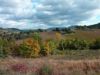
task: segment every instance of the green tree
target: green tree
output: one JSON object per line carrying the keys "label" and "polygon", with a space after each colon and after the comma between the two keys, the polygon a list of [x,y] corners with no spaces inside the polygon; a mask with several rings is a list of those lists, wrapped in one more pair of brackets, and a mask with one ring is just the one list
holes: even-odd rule
{"label": "green tree", "polygon": [[76,50],[81,49],[79,50],[88,49],[88,42],[85,40],[75,39],[71,39],[73,40],[61,40],[58,47],[60,50],[71,49]]}
{"label": "green tree", "polygon": [[24,43],[20,45],[19,50],[19,55],[22,57],[29,58],[30,57],[31,49],[32,48],[30,48],[25,44]]}
{"label": "green tree", "polygon": [[8,42],[7,40],[0,38],[0,57],[3,57],[8,56],[9,53]]}

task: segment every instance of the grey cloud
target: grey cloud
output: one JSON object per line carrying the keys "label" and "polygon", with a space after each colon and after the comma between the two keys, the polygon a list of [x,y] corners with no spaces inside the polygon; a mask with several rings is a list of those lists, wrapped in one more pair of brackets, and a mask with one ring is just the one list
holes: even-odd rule
{"label": "grey cloud", "polygon": [[[81,21],[85,21],[89,19],[93,16],[93,11],[97,10],[96,9],[100,10],[100,4],[99,6],[100,0],[69,0],[71,1],[67,0],[0,0],[0,20],[4,20],[4,22],[0,26],[1,27],[5,25],[8,27],[13,27],[15,24],[18,25],[18,26],[15,27],[18,27],[19,25],[23,24],[29,28],[29,26],[32,27],[36,27],[38,28],[43,25],[43,27],[44,27],[48,28],[46,27],[60,26],[75,25],[81,22]],[[11,22],[11,26],[8,26],[7,25],[7,24],[9,25]],[[25,24],[30,24],[31,22],[31,26]],[[6,24],[4,23],[6,22],[7,23]],[[8,21],[9,22],[7,22],[5,21]],[[37,24],[39,25],[36,25]]]}
{"label": "grey cloud", "polygon": [[[39,11],[39,8],[37,9],[38,11],[36,14],[38,19],[42,19],[40,20],[47,24],[51,25],[55,25],[52,23],[50,23],[51,21],[55,19],[55,20],[59,20],[58,19],[62,21],[62,20],[66,20],[66,25],[70,24],[71,25],[77,24],[78,22],[86,20],[90,18],[91,18],[92,15],[91,12],[94,11],[94,10],[99,8],[99,3],[97,2],[100,2],[100,1],[96,0],[71,0],[71,2],[68,0],[44,0],[42,4],[42,6],[44,6],[42,10],[41,7]],[[47,11],[55,13],[56,14],[51,15],[45,14],[44,11]],[[51,6],[53,8],[47,9],[46,9],[47,6]],[[62,24],[59,26],[62,26],[63,22]]]}

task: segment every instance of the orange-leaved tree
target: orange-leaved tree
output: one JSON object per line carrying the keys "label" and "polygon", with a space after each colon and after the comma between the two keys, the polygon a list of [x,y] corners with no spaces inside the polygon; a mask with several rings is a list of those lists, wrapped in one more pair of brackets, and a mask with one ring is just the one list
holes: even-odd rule
{"label": "orange-leaved tree", "polygon": [[38,41],[32,38],[27,38],[29,39],[24,40],[23,44],[21,45],[19,51],[21,56],[30,58],[39,56],[40,50],[40,45]]}
{"label": "orange-leaved tree", "polygon": [[26,42],[26,43],[31,49],[30,57],[35,57],[39,56],[40,49],[40,45],[38,41],[39,40],[32,39],[28,39]]}

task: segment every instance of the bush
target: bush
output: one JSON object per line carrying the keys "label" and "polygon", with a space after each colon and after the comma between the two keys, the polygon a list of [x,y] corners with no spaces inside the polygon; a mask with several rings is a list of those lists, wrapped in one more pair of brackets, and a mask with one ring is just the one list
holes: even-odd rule
{"label": "bush", "polygon": [[22,57],[26,57],[24,58],[30,57],[31,49],[25,44],[21,44],[19,48],[19,55]]}
{"label": "bush", "polygon": [[79,50],[88,49],[88,42],[84,40],[74,39],[70,40],[61,40],[59,44],[58,49],[62,50],[69,49],[76,50],[81,49]]}
{"label": "bush", "polygon": [[31,57],[35,57],[39,56],[40,50],[40,46],[37,40],[31,39],[31,38],[26,40],[22,43],[24,44],[21,44],[19,48],[19,52],[22,57],[29,57],[27,58]]}
{"label": "bush", "polygon": [[44,56],[54,54],[57,46],[56,47],[56,42],[54,40],[50,39],[49,39],[45,41],[44,40],[43,46],[42,44],[40,54]]}
{"label": "bush", "polygon": [[100,39],[96,39],[94,42],[92,42],[91,46],[90,44],[90,49],[100,49]]}
{"label": "bush", "polygon": [[39,41],[37,42],[41,42],[41,38],[39,33],[35,32],[33,35],[33,39]]}
{"label": "bush", "polygon": [[88,42],[85,40],[74,39],[74,41],[73,39],[71,44],[72,48],[73,49],[77,49],[81,50],[89,48],[88,47]]}
{"label": "bush", "polygon": [[9,52],[10,48],[9,50],[8,43],[8,41],[0,38],[0,57],[4,57],[8,56]]}

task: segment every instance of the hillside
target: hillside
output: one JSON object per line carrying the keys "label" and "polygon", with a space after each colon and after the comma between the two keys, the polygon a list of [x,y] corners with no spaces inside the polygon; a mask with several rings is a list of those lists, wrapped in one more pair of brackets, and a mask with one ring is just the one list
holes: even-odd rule
{"label": "hillside", "polygon": [[97,24],[96,24],[88,26],[76,26],[72,27],[74,26],[67,28],[53,28],[45,29],[41,29],[33,30],[35,29],[31,30],[22,30],[14,28],[7,28],[3,29],[5,28],[0,28],[0,37],[8,39],[12,39],[21,40],[27,38],[32,37],[35,32],[37,32],[41,34],[39,35],[43,38],[42,39],[46,40],[44,39],[51,38],[56,39],[56,34],[55,36],[56,32],[57,32],[61,33],[62,37],[64,37],[68,39],[74,38],[78,38],[92,40],[98,38],[100,38],[100,23],[99,23]]}
{"label": "hillside", "polygon": [[100,29],[100,23],[96,23],[98,24],[88,25],[90,26],[86,25],[83,26],[79,25],[78,25],[70,27],[72,29],[76,29],[87,30],[96,29]]}
{"label": "hillside", "polygon": [[88,26],[86,27],[90,28],[95,29],[93,28],[100,29],[100,23],[99,23],[97,24],[96,24]]}
{"label": "hillside", "polygon": [[75,30],[74,33],[70,34],[66,34],[66,38],[68,39],[77,38],[81,39],[90,40],[90,41],[96,39],[100,38],[100,29],[94,29],[92,30],[86,30],[88,31],[80,30]]}
{"label": "hillside", "polygon": [[100,30],[97,24],[96,28],[91,28],[94,26],[88,26],[90,27],[85,26],[77,28],[52,28],[44,30],[40,29],[36,30],[21,30],[12,28],[10,29],[5,29],[1,28],[0,31],[0,63],[0,75],[83,75],[100,75],[100,39],[97,38],[100,38]]}

